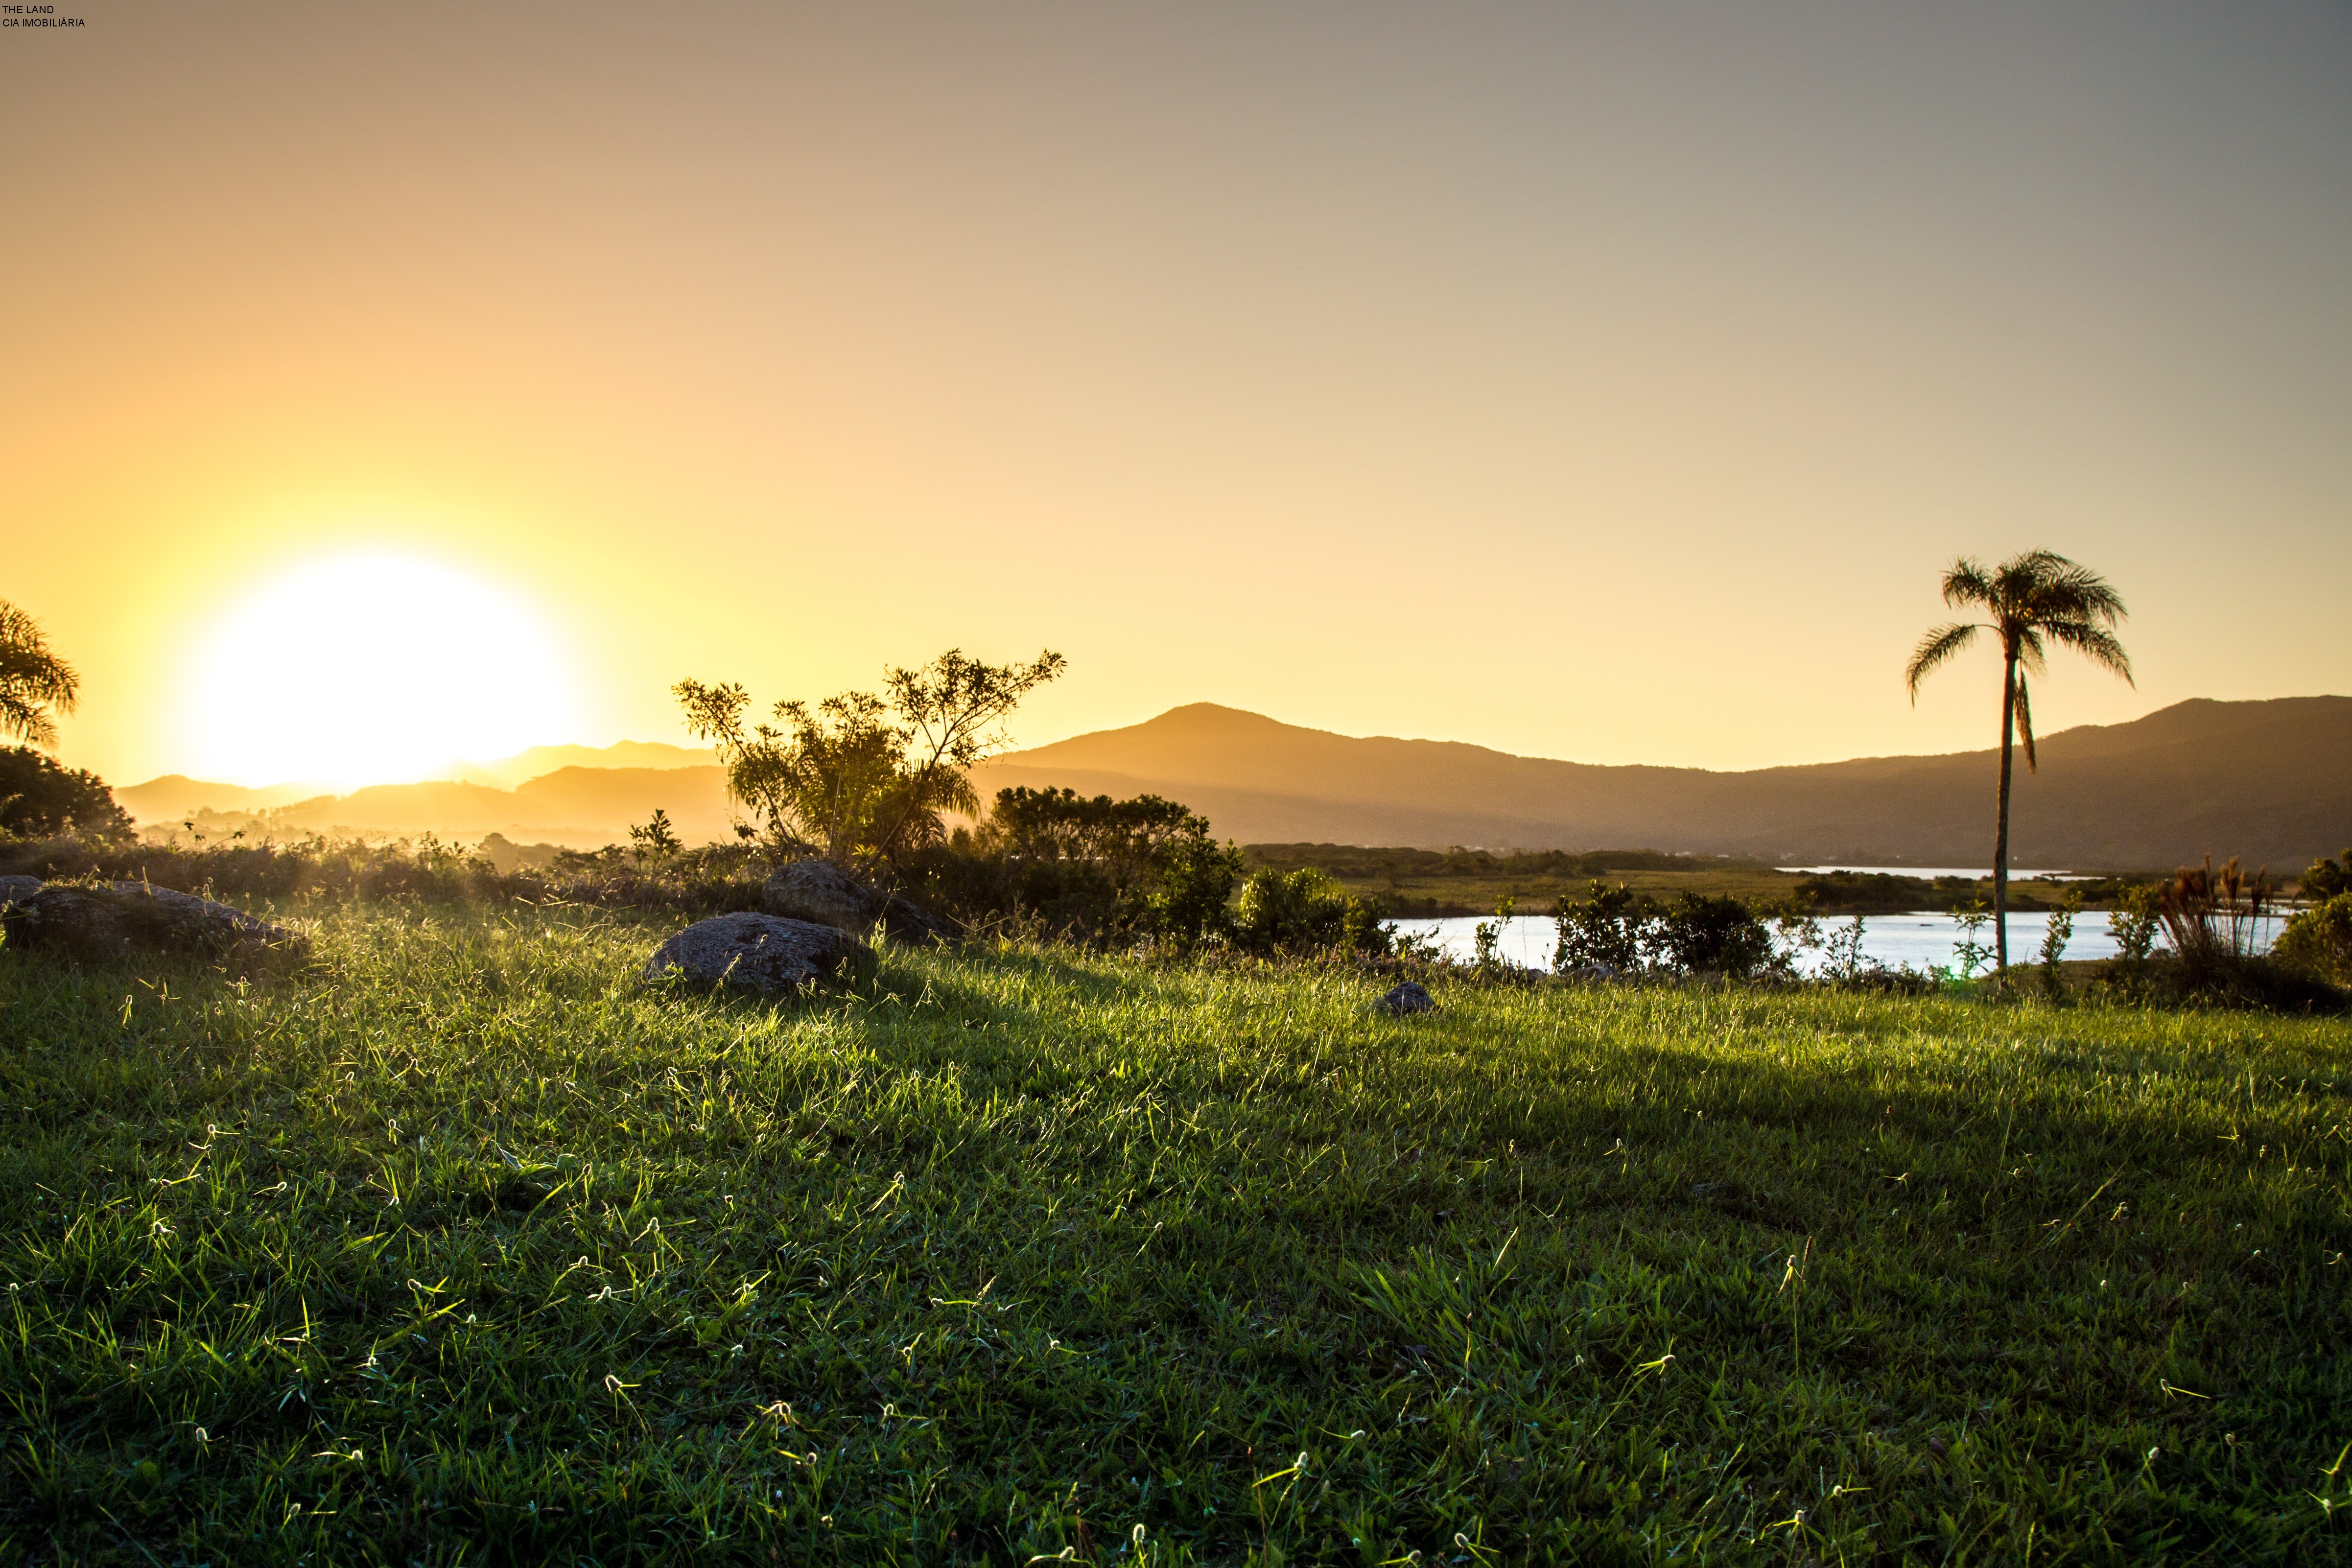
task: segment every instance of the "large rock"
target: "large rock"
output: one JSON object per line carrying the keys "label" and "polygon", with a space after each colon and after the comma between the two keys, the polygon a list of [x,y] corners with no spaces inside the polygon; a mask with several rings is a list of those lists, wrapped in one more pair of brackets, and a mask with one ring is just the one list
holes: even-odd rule
{"label": "large rock", "polygon": [[767,997],[782,996],[829,981],[854,977],[871,969],[875,955],[864,943],[831,925],[742,911],[702,920],[672,936],[657,948],[646,965],[643,976],[650,981],[675,975],[693,984],[736,986]]}
{"label": "large rock", "polygon": [[764,886],[761,906],[771,915],[830,926],[863,937],[879,925],[892,941],[918,944],[948,940],[956,934],[950,924],[902,896],[883,892],[849,875],[830,862],[811,858],[793,862],[772,873]]}
{"label": "large rock", "polygon": [[5,917],[11,940],[100,962],[121,958],[141,950],[166,951],[209,958],[253,959],[300,956],[308,950],[308,938],[221,903],[141,882],[119,881],[110,884],[47,883],[19,900],[12,884],[29,879],[10,878]]}
{"label": "large rock", "polygon": [[0,876],[0,907],[10,904],[24,904],[44,886],[41,878],[28,875]]}

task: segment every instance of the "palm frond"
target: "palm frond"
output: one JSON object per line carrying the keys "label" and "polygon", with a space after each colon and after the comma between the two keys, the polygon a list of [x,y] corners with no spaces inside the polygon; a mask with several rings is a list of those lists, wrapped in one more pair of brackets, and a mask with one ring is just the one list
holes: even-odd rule
{"label": "palm frond", "polygon": [[2014,715],[2030,772],[2039,772],[2025,675],[2021,671],[2016,677],[2013,704]]}
{"label": "palm frond", "polygon": [[2038,628],[2031,624],[2021,624],[2015,629],[2013,638],[2017,658],[2021,668],[2038,674],[2044,673],[2046,667],[2045,652]]}
{"label": "palm frond", "polygon": [[58,735],[47,710],[71,714],[79,695],[79,677],[70,665],[49,651],[37,622],[14,605],[0,601],[0,731],[43,747],[54,746]]}
{"label": "palm frond", "polygon": [[2087,620],[2062,620],[2046,622],[2042,628],[2053,640],[2078,653],[2137,687],[2127,653],[2112,632]]}
{"label": "palm frond", "polygon": [[1933,630],[1924,638],[1906,666],[1906,687],[1915,705],[1919,685],[1927,675],[1969,646],[1983,626],[1978,623],[1952,623]]}
{"label": "palm frond", "polygon": [[1989,609],[1994,608],[1996,598],[1994,583],[1982,568],[1973,558],[1961,557],[1947,570],[1942,582],[1942,594],[1947,603],[1955,607],[1979,606]]}

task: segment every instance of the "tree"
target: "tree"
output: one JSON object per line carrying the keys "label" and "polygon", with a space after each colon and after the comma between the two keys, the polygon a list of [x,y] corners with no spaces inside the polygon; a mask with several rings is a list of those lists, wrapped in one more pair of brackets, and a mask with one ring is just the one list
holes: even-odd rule
{"label": "tree", "polygon": [[0,733],[45,748],[54,748],[58,736],[49,709],[70,715],[78,699],[79,681],[73,668],[49,651],[38,624],[29,615],[6,601],[0,601]]}
{"label": "tree", "polygon": [[131,837],[134,826],[101,778],[86,770],[69,769],[30,747],[0,748],[0,837],[42,838],[71,832],[87,839],[114,840]]}
{"label": "tree", "polygon": [[681,681],[674,687],[692,732],[717,744],[730,798],[762,818],[772,846],[790,852],[813,844],[845,870],[866,871],[916,846],[942,839],[945,812],[978,813],[980,802],[968,779],[970,768],[1009,741],[1001,725],[1025,693],[1063,672],[1064,657],[1048,650],[1031,664],[993,666],[950,650],[919,669],[886,668],[887,698],[865,692],[840,693],[814,706],[792,699],[774,706],[775,724],[744,725],[751,700],[742,685]]}
{"label": "tree", "polygon": [[1927,632],[1906,666],[1906,681],[1914,705],[1924,677],[1972,644],[1979,632],[1991,632],[2000,643],[2003,668],[1997,831],[1993,871],[1997,965],[2007,967],[2005,919],[2013,743],[2021,738],[2030,771],[2038,771],[2025,676],[2043,674],[2049,643],[2074,650],[2132,685],[2128,657],[2114,631],[2128,612],[2120,596],[2100,575],[2053,552],[2036,549],[2016,556],[1989,573],[1971,558],[1958,559],[1943,578],[1942,595],[1948,605],[1981,610],[1989,621],[1945,624]]}

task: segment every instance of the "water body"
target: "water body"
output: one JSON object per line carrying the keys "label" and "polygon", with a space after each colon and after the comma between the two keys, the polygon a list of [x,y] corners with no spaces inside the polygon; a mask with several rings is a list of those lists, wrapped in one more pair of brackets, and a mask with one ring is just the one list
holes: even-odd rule
{"label": "water body", "polygon": [[[1812,866],[1777,867],[1781,871],[1793,873],[1825,874],[1843,871],[1864,875],[1881,874],[1927,879],[1947,876],[1956,876],[1977,880],[1990,879],[1993,868],[1818,865]],[[2042,878],[2059,881],[2090,881],[2095,878],[2063,871],[2012,868],[2009,873],[2011,882]]]}
{"label": "water body", "polygon": [[[1960,930],[1952,915],[1937,911],[1864,916],[1863,956],[1892,969],[1906,966],[1918,969],[1954,965]],[[1528,967],[1549,969],[1557,937],[1556,923],[1549,915],[1514,917],[1503,936],[1499,950],[1507,959]],[[2067,961],[2115,957],[2118,950],[2109,927],[2107,911],[2082,911],[2074,916],[2072,937],[2063,955]],[[1465,959],[1473,956],[1477,916],[1393,921],[1394,927],[1410,935],[1434,931],[1441,947],[1450,955]],[[2051,915],[2045,912],[2012,913],[2007,921],[2011,964],[2037,963]],[[1808,974],[1818,971],[1824,956],[1817,949],[1799,954],[1798,969]],[[1848,925],[1851,918],[1824,917],[1821,923],[1825,938]],[[2284,922],[2273,920],[2261,936],[2261,946],[2267,948]],[[1990,922],[1978,939],[1989,947],[1993,941]]]}

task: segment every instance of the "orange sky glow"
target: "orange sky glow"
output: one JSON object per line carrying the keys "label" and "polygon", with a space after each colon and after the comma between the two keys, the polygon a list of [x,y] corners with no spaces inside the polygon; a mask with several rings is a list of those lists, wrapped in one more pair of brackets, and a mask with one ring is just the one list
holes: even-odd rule
{"label": "orange sky glow", "polygon": [[1998,675],[1988,656],[1937,677],[1915,710],[1899,680],[1949,557],[2049,546],[2106,571],[2129,600],[2138,689],[2063,664],[2035,693],[2039,727],[2119,720],[2180,699],[2352,692],[2352,12],[2340,5],[995,6],[89,5],[86,28],[0,35],[0,516],[6,598],[37,617],[85,680],[60,755],[122,784],[165,772],[359,781],[548,741],[685,740],[667,689],[682,675],[815,697],[954,645],[999,660],[1060,649],[1072,668],[1018,716],[1032,744],[1208,700],[1341,732],[1441,737],[1574,759],[1735,767],[1991,745]]}

